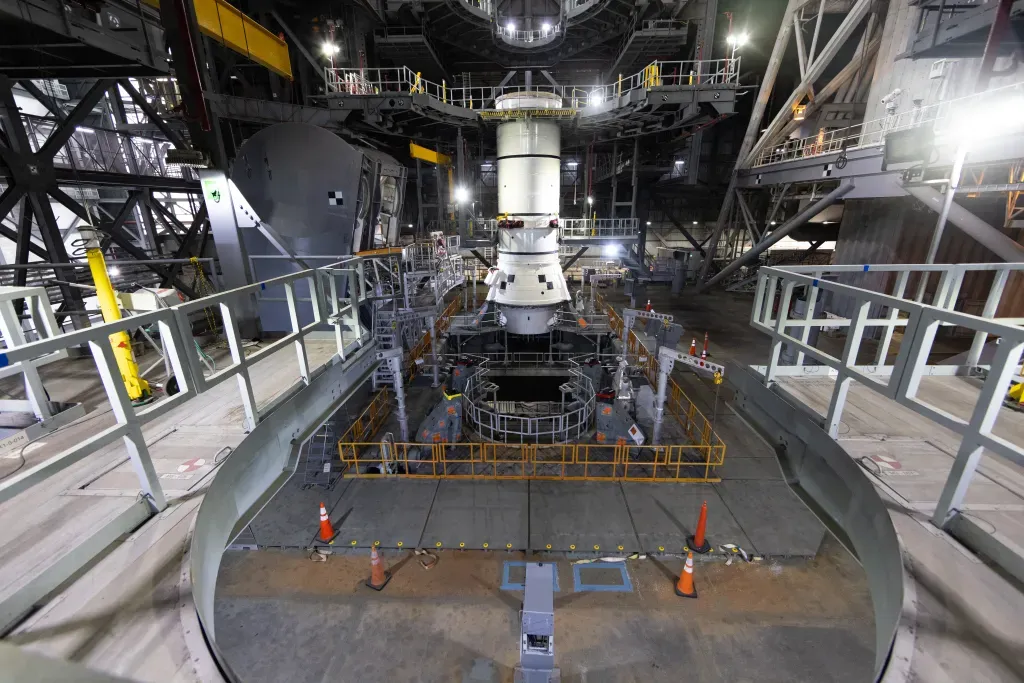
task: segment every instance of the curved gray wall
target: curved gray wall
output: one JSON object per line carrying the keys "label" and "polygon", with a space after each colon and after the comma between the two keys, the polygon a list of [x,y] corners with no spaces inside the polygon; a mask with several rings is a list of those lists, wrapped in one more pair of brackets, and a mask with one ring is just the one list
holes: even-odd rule
{"label": "curved gray wall", "polygon": [[737,389],[735,407],[774,447],[788,482],[847,547],[855,554],[865,570],[874,609],[876,636],[875,681],[883,675],[903,613],[904,595],[908,580],[904,571],[903,552],[887,507],[867,476],[843,448],[835,441],[803,410],[795,407],[778,392],[764,386],[761,377],[745,366],[730,364],[727,375]]}
{"label": "curved gray wall", "polygon": [[375,344],[371,344],[359,350],[343,364],[337,355],[303,388],[268,414],[241,442],[222,465],[205,496],[196,518],[191,547],[190,569],[194,602],[209,645],[222,670],[232,679],[230,668],[217,649],[214,615],[214,602],[217,578],[223,552],[238,530],[244,527],[285,482],[294,467],[297,450],[305,438],[346,402],[357,388],[367,381],[378,363]]}

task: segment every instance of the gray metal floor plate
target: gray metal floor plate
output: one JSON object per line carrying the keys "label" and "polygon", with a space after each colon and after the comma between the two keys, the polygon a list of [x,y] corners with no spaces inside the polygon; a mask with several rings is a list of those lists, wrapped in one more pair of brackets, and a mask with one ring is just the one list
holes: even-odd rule
{"label": "gray metal floor plate", "polygon": [[753,546],[711,484],[691,484],[687,485],[627,482],[623,486],[644,552],[666,552],[679,553],[686,544],[686,537],[694,533],[702,502],[707,501],[708,507],[707,540],[715,546],[725,543],[732,543],[750,550]]}
{"label": "gray metal floor plate", "polygon": [[513,549],[526,548],[529,519],[528,514],[528,481],[470,481],[444,480],[440,483],[423,537],[422,547],[434,547],[440,542],[446,548],[458,547],[463,543],[468,548],[481,548],[504,549],[509,543]]}
{"label": "gray metal floor plate", "polygon": [[795,495],[784,481],[755,481],[731,480],[718,483],[715,487],[759,554],[778,556],[815,556],[824,537],[825,529],[821,523]]}
{"label": "gray metal floor plate", "polygon": [[318,527],[317,509],[320,499],[327,503],[338,536],[334,547],[366,548],[377,542],[384,548],[440,547],[505,550],[508,543],[515,550],[531,549],[570,552],[610,553],[633,551],[680,553],[695,528],[702,501],[708,501],[708,539],[715,547],[731,542],[756,553],[777,556],[815,556],[825,529],[782,480],[735,479],[716,484],[704,484],[532,481],[357,479],[340,482],[334,491],[302,490],[299,482],[293,478],[261,512],[251,526],[257,546],[306,547],[313,541]]}
{"label": "gray metal floor plate", "polygon": [[[260,546],[285,547],[307,547],[314,541],[319,530],[319,506],[322,501],[328,510],[332,509],[349,485],[349,481],[341,481],[331,490],[316,488],[302,489],[302,472],[298,472],[290,479],[252,522],[249,526],[256,543]],[[238,542],[251,543],[249,534],[241,534]]]}
{"label": "gray metal floor plate", "polygon": [[547,549],[549,544],[554,551],[585,551],[620,552],[634,552],[640,549],[621,487],[617,482],[585,482],[531,481],[530,486],[530,544],[533,549]]}
{"label": "gray metal floor plate", "polygon": [[385,479],[355,479],[347,489],[332,512],[331,517],[339,534],[336,545],[343,547],[368,547],[378,542],[381,547],[416,547],[424,528],[427,516],[440,481],[435,480]]}
{"label": "gray metal floor plate", "polygon": [[717,468],[716,472],[722,479],[735,480],[782,480],[783,476],[778,461],[774,458],[752,457],[743,457],[727,455],[723,464]]}

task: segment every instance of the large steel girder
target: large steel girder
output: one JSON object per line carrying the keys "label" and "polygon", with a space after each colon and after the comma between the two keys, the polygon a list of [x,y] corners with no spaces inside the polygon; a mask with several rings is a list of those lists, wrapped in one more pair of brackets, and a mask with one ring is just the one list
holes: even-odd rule
{"label": "large steel girder", "polygon": [[[131,241],[131,237],[123,230],[123,223],[138,200],[138,193],[132,193],[112,224],[103,224],[83,206],[59,188],[60,178],[66,178],[68,169],[54,169],[54,158],[58,151],[67,144],[77,127],[82,124],[115,81],[100,78],[89,89],[76,106],[53,131],[37,152],[33,151],[13,95],[11,79],[0,74],[0,121],[6,134],[4,140],[0,140],[0,159],[9,185],[0,197],[0,221],[24,198],[18,232],[4,226],[0,235],[16,242],[18,264],[27,263],[29,253],[53,263],[69,265],[71,261],[51,205],[51,198],[65,206],[83,221],[104,231],[114,243],[140,261],[150,260],[148,255]],[[58,285],[67,308],[84,309],[81,290],[73,286],[76,281],[76,269],[69,267],[56,269]],[[194,291],[175,277],[168,269],[154,265],[149,268],[191,297],[195,296]],[[31,240],[31,220],[34,216],[43,244],[43,249]],[[125,181],[134,182],[136,176],[124,176]],[[72,176],[78,175],[72,168]]]}

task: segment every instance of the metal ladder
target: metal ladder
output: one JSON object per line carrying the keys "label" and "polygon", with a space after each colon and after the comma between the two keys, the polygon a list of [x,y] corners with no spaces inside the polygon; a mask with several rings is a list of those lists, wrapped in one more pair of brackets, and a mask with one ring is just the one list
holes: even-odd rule
{"label": "metal ladder", "polygon": [[329,489],[334,485],[341,473],[340,468],[340,461],[337,457],[337,438],[333,424],[329,421],[319,428],[304,445],[306,459],[303,474],[303,488],[321,487]]}
{"label": "metal ladder", "polygon": [[[400,328],[396,313],[390,309],[381,307],[374,310],[374,324],[373,335],[380,350],[388,350],[401,347]],[[375,370],[372,378],[374,390],[377,390],[384,386],[394,386],[395,379],[388,363],[381,363]]]}

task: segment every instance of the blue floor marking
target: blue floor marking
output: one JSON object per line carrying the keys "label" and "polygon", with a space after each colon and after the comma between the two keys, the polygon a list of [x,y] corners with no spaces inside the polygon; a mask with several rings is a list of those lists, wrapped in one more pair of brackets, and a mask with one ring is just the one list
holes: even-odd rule
{"label": "blue floor marking", "polygon": [[[520,591],[526,590],[524,583],[510,583],[510,569],[513,567],[523,567],[525,576],[525,568],[528,563],[523,561],[504,561],[503,573],[501,590]],[[553,567],[553,591],[560,592],[557,563],[550,563]]]}
{"label": "blue floor marking", "polygon": [[[612,563],[600,562],[581,565],[573,565],[574,591],[577,592],[592,591],[599,592],[633,592],[633,587],[627,569],[625,562],[614,562]],[[580,569],[619,569],[623,582],[619,585],[591,584],[584,584],[581,579],[580,574]]]}

